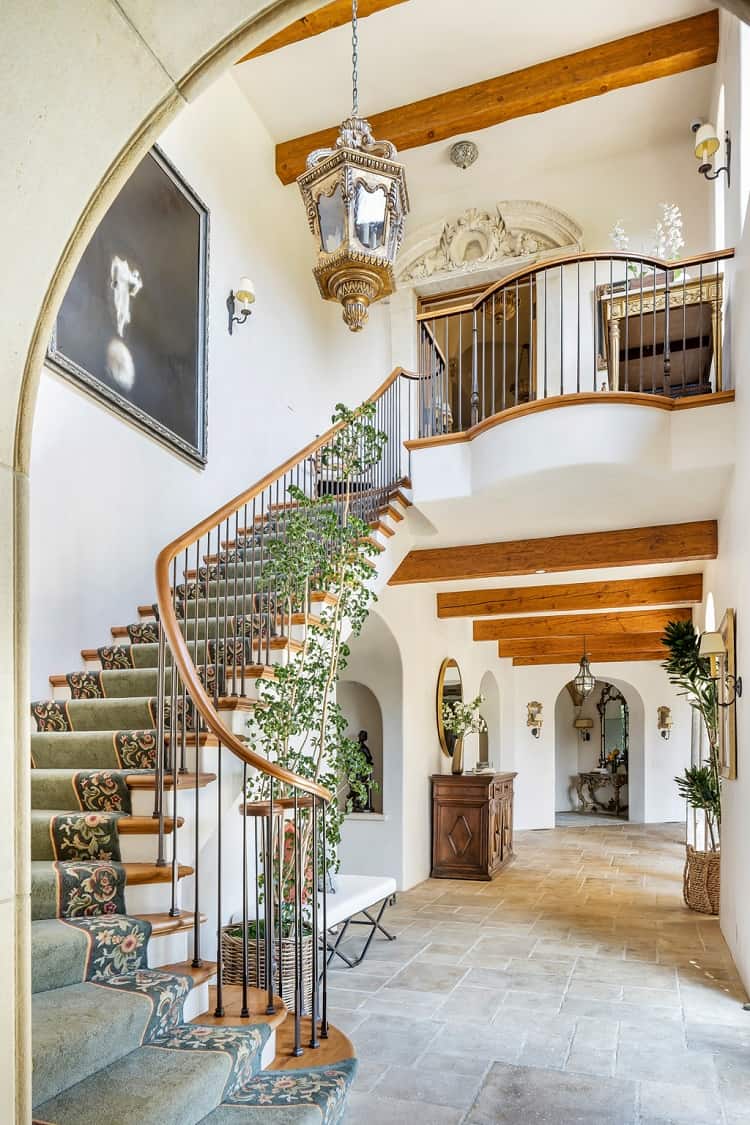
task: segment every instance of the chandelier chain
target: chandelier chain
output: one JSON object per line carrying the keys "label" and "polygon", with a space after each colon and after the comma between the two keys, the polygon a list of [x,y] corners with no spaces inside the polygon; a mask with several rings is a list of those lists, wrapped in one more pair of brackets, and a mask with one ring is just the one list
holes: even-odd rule
{"label": "chandelier chain", "polygon": [[359,113],[358,86],[358,0],[352,0],[352,116],[357,117]]}

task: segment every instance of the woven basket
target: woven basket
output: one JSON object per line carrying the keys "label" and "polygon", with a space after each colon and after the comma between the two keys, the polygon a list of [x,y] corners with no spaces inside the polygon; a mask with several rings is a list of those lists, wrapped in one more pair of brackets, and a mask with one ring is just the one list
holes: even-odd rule
{"label": "woven basket", "polygon": [[[293,938],[285,938],[279,943],[278,937],[275,941],[273,978],[274,992],[281,997],[289,1010],[295,1010],[295,944]],[[237,924],[223,927],[221,940],[223,982],[230,984],[242,984],[243,968],[243,950],[241,933],[238,937],[229,931],[237,929]],[[257,940],[248,934],[248,983],[250,987],[266,989],[265,962],[265,947],[263,939]],[[307,934],[301,941],[303,997],[302,1014],[309,1014],[313,975],[313,937]],[[278,986],[278,973],[279,955],[281,959],[281,991]]]}
{"label": "woven basket", "polygon": [[720,900],[720,853],[711,851],[698,851],[688,844],[686,848],[686,858],[683,881],[683,894],[686,905],[692,910],[706,914],[718,915]]}

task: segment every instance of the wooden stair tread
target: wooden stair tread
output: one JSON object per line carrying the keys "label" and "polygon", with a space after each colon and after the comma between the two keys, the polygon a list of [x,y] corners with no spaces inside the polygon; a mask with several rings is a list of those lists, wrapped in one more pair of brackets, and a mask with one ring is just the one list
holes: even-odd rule
{"label": "wooden stair tread", "polygon": [[[182,931],[192,931],[194,924],[194,913],[190,911],[180,911],[177,916],[173,916],[166,912],[161,913],[132,915],[140,920],[148,922],[151,926],[151,936],[156,937]],[[201,913],[198,920],[204,924],[207,920],[207,915]]]}
{"label": "wooden stair tread", "polygon": [[[169,883],[171,879],[171,863],[160,866],[154,863],[142,862],[126,862],[122,864],[126,873],[126,885],[139,885]],[[177,872],[179,880],[193,874],[193,868],[179,863]]]}
{"label": "wooden stair tread", "polygon": [[[146,774],[131,774],[126,777],[126,783],[130,789],[139,790],[156,790],[156,779],[153,771]],[[196,784],[196,773],[182,773],[178,772],[177,785],[178,790],[187,789],[194,789]],[[213,773],[200,773],[197,778],[199,788],[203,788],[216,780],[217,775]],[[164,787],[171,790],[173,783],[173,774],[167,773],[164,778]]]}
{"label": "wooden stair tread", "polygon": [[[159,819],[152,816],[140,816],[126,815],[118,817],[117,828],[119,835],[157,835],[159,830]],[[174,822],[172,816],[164,816],[164,829],[167,834],[171,834]],[[177,816],[177,826],[182,827],[184,823],[184,818]]]}
{"label": "wooden stair tread", "polygon": [[204,961],[200,967],[193,967],[192,962],[188,960],[182,962],[172,963],[158,966],[158,971],[170,974],[188,976],[192,978],[194,988],[213,978],[216,974],[217,966],[216,962]]}
{"label": "wooden stair tread", "polygon": [[139,616],[144,617],[154,617],[154,605],[152,602],[151,604],[141,605],[138,606],[137,609]]}
{"label": "wooden stair tread", "polygon": [[263,1023],[268,1025],[273,1029],[278,1029],[287,1018],[288,1010],[285,1004],[278,996],[274,996],[274,1006],[276,1010],[274,1014],[266,1014],[268,998],[267,991],[256,988],[248,988],[248,1018],[240,1015],[242,1004],[242,986],[234,985],[223,985],[223,998],[224,1016],[218,1017],[213,1014],[215,1010],[217,990],[215,985],[211,985],[209,989],[210,1004],[209,1011],[193,1019],[191,1023],[208,1026],[240,1026]]}
{"label": "wooden stair tread", "polygon": [[342,1031],[330,1023],[328,1038],[320,1040],[320,1046],[316,1049],[309,1049],[311,1021],[310,1016],[301,1019],[303,1055],[296,1057],[292,1054],[294,1042],[294,1017],[284,1021],[276,1031],[276,1056],[268,1069],[273,1071],[304,1069],[313,1066],[328,1066],[356,1057],[356,1050],[352,1042]]}

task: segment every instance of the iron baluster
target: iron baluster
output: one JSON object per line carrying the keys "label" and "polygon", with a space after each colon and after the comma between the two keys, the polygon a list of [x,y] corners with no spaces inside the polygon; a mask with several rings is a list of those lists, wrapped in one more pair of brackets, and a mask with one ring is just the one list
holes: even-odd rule
{"label": "iron baluster", "polygon": [[223,964],[221,934],[222,928],[222,845],[223,841],[222,778],[222,744],[219,740],[217,752],[217,876],[216,883],[217,905],[217,956],[216,985],[216,1005],[214,1015],[218,1018],[224,1017],[223,994]]}
{"label": "iron baluster", "polygon": [[156,777],[154,815],[158,820],[157,866],[166,866],[164,843],[164,781],[166,736],[165,727],[165,657],[166,639],[163,627],[160,620],[158,626],[157,714],[156,720],[157,732],[156,759],[155,763]]}
{"label": "iron baluster", "polygon": [[[267,991],[267,999],[266,1014],[270,1015],[275,1013],[273,989],[274,930],[273,913],[273,889],[274,885],[273,870],[274,859],[273,848],[274,794],[274,778],[271,776],[269,787],[269,811],[267,819],[266,836],[266,847],[264,863],[265,949],[265,976]],[[278,936],[281,943],[282,934]],[[284,840],[280,840],[281,848]]]}
{"label": "iron baluster", "polygon": [[327,859],[326,826],[327,804],[323,800],[322,805],[322,811],[321,853],[324,891],[322,901],[323,906],[322,937],[323,952],[322,965],[322,994],[320,1039],[328,1039],[327,990],[328,955],[327,944],[328,938],[327,915]]}
{"label": "iron baluster", "polygon": [[301,951],[302,939],[302,876],[301,837],[299,811],[299,798],[298,791],[295,787],[294,794],[294,834],[293,838],[295,859],[294,871],[295,881],[294,906],[294,916],[295,996],[294,1033],[293,1056],[298,1057],[304,1053],[301,1044],[301,1021],[303,998]]}
{"label": "iron baluster", "polygon": [[241,809],[243,817],[242,824],[242,963],[242,990],[241,1017],[245,1018],[249,1017],[248,996],[248,875],[247,848],[247,823],[248,819],[247,802],[247,763],[243,762],[242,800]]}
{"label": "iron baluster", "polygon": [[[319,883],[317,835],[317,797],[313,794],[311,810],[312,868],[312,977],[311,1000],[311,1035],[309,1047],[316,1050],[319,1046],[317,1023],[318,1019],[318,905]],[[325,885],[322,892],[325,894]]]}

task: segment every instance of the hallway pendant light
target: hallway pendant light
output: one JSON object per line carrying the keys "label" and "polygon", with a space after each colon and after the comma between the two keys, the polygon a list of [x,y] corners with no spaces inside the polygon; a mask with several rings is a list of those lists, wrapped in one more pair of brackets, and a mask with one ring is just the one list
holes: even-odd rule
{"label": "hallway pendant light", "polygon": [[586,653],[586,642],[584,637],[584,651],[580,661],[578,670],[575,677],[572,681],[581,699],[587,698],[593,690],[595,685],[595,678],[591,671],[588,657]]}
{"label": "hallway pendant light", "polygon": [[318,245],[318,260],[313,272],[323,299],[341,302],[343,318],[351,331],[361,331],[368,318],[369,305],[393,293],[395,286],[393,266],[403,238],[404,220],[409,207],[404,167],[395,160],[397,150],[391,142],[374,140],[369,122],[359,116],[358,89],[358,41],[357,0],[352,1],[352,32],[353,92],[351,116],[343,121],[334,148],[314,150],[307,158],[306,169],[297,179],[305,206],[310,229]]}

